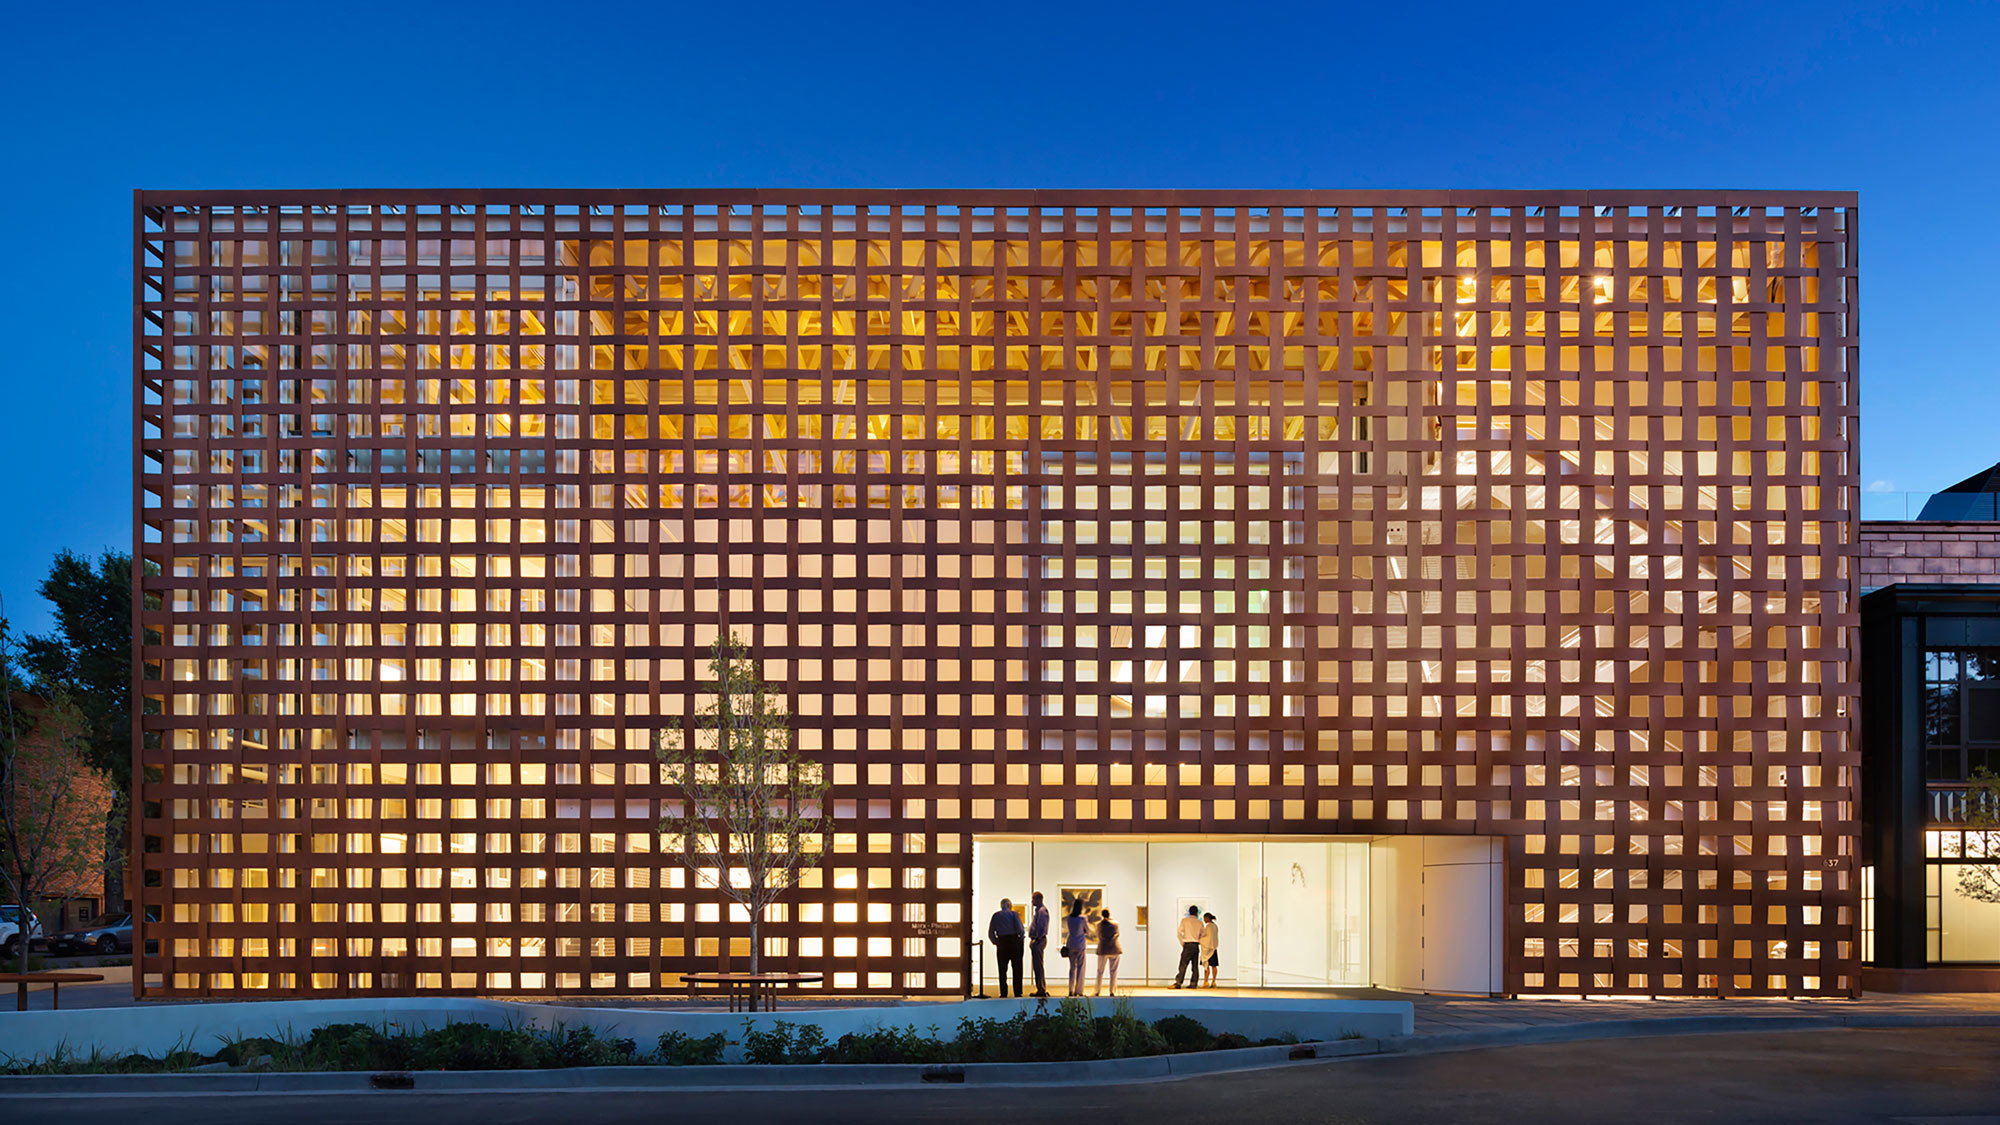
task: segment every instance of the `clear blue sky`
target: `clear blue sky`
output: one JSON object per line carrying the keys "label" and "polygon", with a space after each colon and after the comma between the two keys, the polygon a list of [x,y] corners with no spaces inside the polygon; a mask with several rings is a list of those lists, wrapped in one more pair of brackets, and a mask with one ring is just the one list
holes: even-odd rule
{"label": "clear blue sky", "polygon": [[1194,187],[1655,187],[1853,189],[1862,193],[1863,481],[1881,489],[1934,490],[2000,459],[2000,363],[1992,292],[2000,275],[1999,4],[1554,4],[947,4],[914,4],[186,4],[52,3],[13,8],[0,123],[0,216],[9,264],[0,280],[0,591],[18,625],[46,629],[49,612],[33,591],[55,550],[130,546],[129,192],[134,188],[302,188],[347,186]]}

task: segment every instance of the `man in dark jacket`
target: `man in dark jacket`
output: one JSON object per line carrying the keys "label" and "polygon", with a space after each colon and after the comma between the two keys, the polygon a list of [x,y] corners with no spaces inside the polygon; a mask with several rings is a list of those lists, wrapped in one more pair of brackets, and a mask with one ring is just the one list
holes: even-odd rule
{"label": "man in dark jacket", "polygon": [[988,937],[994,948],[999,966],[1000,998],[1008,998],[1007,970],[1011,963],[1013,973],[1013,992],[1016,997],[1023,997],[1023,958],[1024,928],[1019,917],[1014,911],[1010,900],[1002,898],[1000,907],[989,922]]}
{"label": "man in dark jacket", "polygon": [[1035,997],[1046,999],[1045,958],[1050,920],[1050,914],[1044,903],[1043,892],[1035,891],[1032,896],[1032,908],[1028,936],[1032,973],[1036,986]]}

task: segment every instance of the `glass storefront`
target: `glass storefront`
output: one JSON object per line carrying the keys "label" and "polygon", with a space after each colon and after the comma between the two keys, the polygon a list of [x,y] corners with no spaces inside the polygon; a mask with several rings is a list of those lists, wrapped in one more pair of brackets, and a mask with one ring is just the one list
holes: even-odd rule
{"label": "glass storefront", "polygon": [[1190,906],[1217,917],[1221,984],[1228,987],[1364,987],[1371,983],[1369,910],[1370,892],[1369,843],[1364,839],[1327,838],[1270,840],[1130,840],[1096,839],[980,840],[974,848],[974,935],[980,937],[1003,896],[1025,910],[1032,890],[1043,891],[1053,918],[1066,902],[1080,897],[1094,909],[1109,909],[1122,934],[1121,981],[1171,983],[1182,951],[1175,930]]}

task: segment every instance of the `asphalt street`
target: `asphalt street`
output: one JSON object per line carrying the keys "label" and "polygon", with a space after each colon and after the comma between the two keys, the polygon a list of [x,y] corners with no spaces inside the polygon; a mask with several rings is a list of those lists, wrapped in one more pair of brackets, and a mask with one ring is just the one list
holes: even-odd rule
{"label": "asphalt street", "polygon": [[357,1122],[426,1125],[542,1125],[564,1119],[590,1123],[703,1121],[884,1123],[941,1121],[1184,1122],[1220,1125],[1242,1122],[1394,1123],[1427,1122],[1505,1125],[1626,1122],[1902,1122],[1906,1125],[2000,1125],[2000,1029],[1840,1030],[1789,1033],[1709,1035],[1511,1047],[1433,1055],[1352,1059],[1160,1083],[1088,1087],[596,1092],[453,1094],[374,1093],[349,1095],[102,1098],[8,1098],[0,1113],[9,1124],[130,1118],[158,1125],[283,1121],[287,1125]]}

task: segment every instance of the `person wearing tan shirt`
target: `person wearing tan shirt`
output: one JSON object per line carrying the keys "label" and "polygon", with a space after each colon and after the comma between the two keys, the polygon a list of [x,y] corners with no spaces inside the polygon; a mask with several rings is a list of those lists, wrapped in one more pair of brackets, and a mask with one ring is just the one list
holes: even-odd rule
{"label": "person wearing tan shirt", "polygon": [[1186,916],[1180,920],[1177,930],[1177,936],[1182,945],[1181,956],[1172,988],[1181,989],[1184,975],[1188,978],[1188,988],[1200,987],[1202,973],[1200,962],[1200,943],[1203,927],[1198,906],[1190,906]]}

